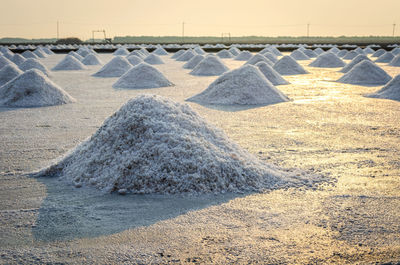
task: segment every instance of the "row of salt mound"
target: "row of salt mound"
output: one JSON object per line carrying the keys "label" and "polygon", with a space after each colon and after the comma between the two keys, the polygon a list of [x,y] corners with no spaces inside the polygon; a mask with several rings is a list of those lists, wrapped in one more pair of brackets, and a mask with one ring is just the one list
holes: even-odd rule
{"label": "row of salt mound", "polygon": [[106,64],[98,71],[91,76],[98,77],[119,77],[121,76],[125,73],[132,68],[132,66],[126,58],[121,56],[116,56]]}
{"label": "row of salt mound", "polygon": [[70,55],[74,57],[80,61],[82,61],[84,57],[83,57],[74,51],[72,51],[67,54]]}
{"label": "row of salt mound", "polygon": [[391,76],[387,74],[384,70],[372,62],[367,60],[363,60],[355,65],[350,71],[345,74],[339,79],[337,81],[342,83],[358,85],[372,86],[383,85],[391,80]]}
{"label": "row of salt mound", "polygon": [[398,75],[386,84],[383,88],[376,92],[372,94],[366,95],[369,96],[367,97],[388,99],[400,101],[400,75]]}
{"label": "row of salt mound", "polygon": [[59,105],[75,102],[75,100],[66,92],[54,83],[40,71],[36,69],[31,69],[19,75],[2,86],[0,88],[0,105],[11,107],[35,107]]}
{"label": "row of salt mound", "polygon": [[14,64],[14,63],[5,57],[4,56],[0,56],[0,69],[5,66],[12,64]]}
{"label": "row of salt mound", "polygon": [[53,71],[70,70],[83,70],[88,68],[80,61],[75,57],[71,55],[66,55],[57,65],[52,68]]}
{"label": "row of salt mound", "polygon": [[315,67],[328,68],[332,68],[341,67],[345,66],[345,63],[335,54],[331,52],[325,52],[327,53],[320,54],[314,61],[309,64],[309,66]]}
{"label": "row of salt mound", "polygon": [[245,65],[237,69],[228,72],[224,74],[211,83],[207,89],[200,93],[186,100],[204,104],[238,105],[265,105],[278,103],[288,101],[288,98],[282,93],[262,74],[258,68],[252,65]]}
{"label": "row of salt mound", "polygon": [[20,65],[27,59],[25,58],[19,54],[14,54],[12,58],[10,60],[15,63],[15,64],[19,66]]}
{"label": "row of salt mound", "polygon": [[229,70],[224,64],[217,56],[211,55],[207,55],[204,59],[197,64],[190,73],[191,75],[200,76],[213,76],[220,75]]}
{"label": "row of salt mound", "polygon": [[193,57],[187,62],[183,65],[183,68],[186,69],[193,69],[205,58],[204,56],[199,54],[200,55],[196,55]]}
{"label": "row of salt mound", "polygon": [[85,186],[92,186],[104,192],[135,193],[141,194],[146,193],[172,194],[185,193],[192,194],[257,191],[261,191],[283,187],[302,185],[322,180],[302,177],[293,177],[273,166],[262,162],[230,140],[222,131],[217,129],[202,118],[188,105],[174,102],[168,99],[157,96],[143,95],[130,100],[104,122],[102,126],[90,137],[56,163],[32,175],[38,177],[57,177],[78,187]]}
{"label": "row of salt mound", "polygon": [[114,88],[131,89],[154,88],[173,86],[173,84],[158,70],[152,66],[146,63],[140,63],[128,71],[119,78],[113,86]]}
{"label": "row of salt mound", "polygon": [[290,56],[285,55],[287,56],[284,56],[280,59],[273,65],[273,69],[282,75],[293,75],[304,74],[308,74],[308,72]]}
{"label": "row of salt mound", "polygon": [[368,56],[359,54],[361,55],[356,56],[358,57],[356,57],[350,62],[341,69],[340,72],[345,73],[346,73],[352,69],[355,65],[364,60],[368,60],[371,61]]}
{"label": "row of salt mound", "polygon": [[389,64],[391,66],[400,66],[400,54],[398,54],[398,56],[397,54]]}

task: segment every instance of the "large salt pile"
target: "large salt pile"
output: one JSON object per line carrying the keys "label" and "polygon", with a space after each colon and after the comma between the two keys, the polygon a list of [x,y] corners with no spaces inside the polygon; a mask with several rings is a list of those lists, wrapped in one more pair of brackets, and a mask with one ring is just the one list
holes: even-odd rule
{"label": "large salt pile", "polygon": [[273,69],[282,75],[292,75],[303,74],[307,74],[308,72],[290,56],[284,56],[273,65]]}
{"label": "large salt pile", "polygon": [[255,65],[256,64],[259,62],[264,62],[270,65],[271,65],[275,64],[273,63],[268,59],[264,56],[260,54],[255,54],[254,56],[249,59],[246,63],[247,64]]}
{"label": "large salt pile", "polygon": [[358,85],[383,85],[391,80],[391,76],[387,74],[384,70],[372,62],[367,60],[363,60],[354,66],[350,71],[345,74],[339,79],[336,81],[343,83]]}
{"label": "large salt pile", "polygon": [[352,69],[355,65],[364,60],[368,60],[371,61],[366,55],[361,55],[361,54],[357,56],[350,62],[341,69],[340,72],[345,73],[346,73]]}
{"label": "large salt pile", "polygon": [[390,99],[400,101],[400,75],[398,75],[395,77],[389,82],[381,89],[373,94],[367,95],[368,97],[379,98]]}
{"label": "large salt pile", "polygon": [[26,59],[22,56],[19,54],[14,54],[12,58],[11,57],[11,61],[15,63],[17,65],[21,65]]}
{"label": "large salt pile", "polygon": [[33,175],[39,177],[57,177],[78,187],[85,186],[92,186],[104,192],[135,193],[154,193],[169,194],[186,193],[190,194],[255,191],[277,188],[282,186],[299,185],[306,183],[306,179],[290,177],[273,166],[262,162],[228,139],[224,133],[211,125],[187,105],[174,102],[168,99],[157,96],[143,95],[130,100],[104,122],[102,126],[88,139],[79,145],[55,164]]}
{"label": "large salt pile", "polygon": [[271,66],[264,62],[260,62],[255,65],[259,68],[259,69],[270,82],[274,85],[285,85],[290,83],[284,79],[279,73],[274,70]]}
{"label": "large salt pile", "polygon": [[27,59],[31,58],[36,59],[40,58],[29,50],[25,50],[27,51],[24,51],[21,55]]}
{"label": "large salt pile", "polygon": [[125,47],[121,47],[117,49],[113,54],[113,55],[120,56],[125,56],[129,54],[129,52]]}
{"label": "large salt pile", "polygon": [[269,61],[273,63],[273,64],[277,62],[278,60],[276,56],[270,52],[267,52],[262,55],[269,60]]}
{"label": "large salt pile", "polygon": [[238,54],[241,53],[241,51],[236,47],[231,47],[228,51],[234,56],[240,55]]}
{"label": "large salt pile", "polygon": [[139,64],[143,62],[143,59],[142,58],[135,55],[130,55],[125,58],[134,66]]}
{"label": "large salt pile", "polygon": [[237,55],[234,59],[234,60],[243,61],[247,61],[252,57],[253,57],[252,53],[246,50],[247,51],[243,51]]}
{"label": "large salt pile", "polygon": [[99,71],[94,74],[93,75],[93,76],[98,77],[119,77],[123,75],[125,73],[132,68],[132,66],[127,59],[121,56],[117,56],[112,59],[112,60],[102,67]]}
{"label": "large salt pile", "polygon": [[267,49],[277,56],[282,56],[282,54],[276,47],[272,46]]}
{"label": "large salt pile", "polygon": [[188,61],[193,57],[196,55],[192,50],[187,50],[187,51],[182,54],[182,55],[177,58],[176,57],[176,61]]}
{"label": "large salt pile", "polygon": [[5,66],[12,64],[14,64],[13,62],[5,57],[0,55],[0,69],[4,67]]}
{"label": "large salt pile", "polygon": [[31,69],[22,74],[0,87],[0,105],[12,107],[35,107],[59,105],[74,102],[75,100],[71,96],[45,76],[42,72],[36,69]]}
{"label": "large salt pile", "polygon": [[387,52],[383,54],[376,59],[375,62],[383,63],[387,63],[391,61],[394,57],[394,56],[391,52]]}
{"label": "large salt pile", "polygon": [[0,69],[0,86],[4,85],[5,84],[16,77],[23,73],[16,65],[9,64],[11,65],[7,65]]}
{"label": "large salt pile", "polygon": [[194,50],[194,52],[200,55],[204,55],[207,53],[200,47],[196,47]]}
{"label": "large salt pile", "polygon": [[101,60],[95,55],[97,54],[92,53],[88,53],[81,62],[85,65],[101,65],[103,64]]}
{"label": "large salt pile", "polygon": [[141,63],[131,69],[119,78],[113,86],[115,88],[139,89],[142,88],[154,88],[172,86],[174,85],[168,80],[165,77],[161,72],[152,66],[146,63]]}
{"label": "large salt pile", "polygon": [[199,63],[204,59],[204,56],[199,54],[197,55],[196,55],[182,66],[184,67],[182,68],[187,69],[194,69],[197,65]]}
{"label": "large salt pile", "polygon": [[301,51],[300,50],[296,50],[294,51],[289,55],[294,59],[297,60],[309,60],[310,58]]}
{"label": "large salt pile", "polygon": [[178,51],[171,56],[171,59],[175,59],[182,55],[187,51],[183,49],[182,49]]}
{"label": "large salt pile", "polygon": [[199,62],[195,68],[190,72],[191,75],[204,76],[215,76],[220,75],[229,70],[219,58],[213,55],[207,55],[203,60]]}
{"label": "large salt pile", "polygon": [[282,93],[262,74],[258,68],[252,65],[245,65],[237,69],[227,72],[211,83],[207,89],[187,100],[204,104],[239,105],[257,105],[261,104],[265,105],[278,103],[288,101],[288,98]]}
{"label": "large salt pile", "polygon": [[389,65],[392,66],[400,66],[400,54],[396,55],[392,60],[393,61],[390,61]]}
{"label": "large salt pile", "polygon": [[144,60],[144,62],[148,63],[149,64],[156,65],[160,64],[164,64],[164,63],[161,58],[157,55],[152,53],[153,54],[148,55]]}
{"label": "large salt pile", "polygon": [[18,67],[22,70],[25,71],[32,69],[37,69],[41,71],[46,75],[49,76],[49,71],[45,65],[44,65],[36,59],[30,58],[26,60]]}
{"label": "large salt pile", "polygon": [[345,66],[345,64],[336,54],[329,52],[325,52],[327,53],[320,54],[314,61],[309,64],[309,66],[315,67],[326,68],[330,68],[341,67]]}
{"label": "large salt pile", "polygon": [[153,53],[153,54],[161,56],[168,55],[168,53],[163,47],[159,47],[151,53]]}
{"label": "large salt pile", "polygon": [[81,62],[75,57],[71,55],[66,55],[57,65],[52,68],[53,71],[70,70],[82,70],[87,69],[83,63]]}
{"label": "large salt pile", "polygon": [[220,51],[216,54],[219,58],[232,58],[234,57],[233,54],[228,51],[229,50],[224,49]]}

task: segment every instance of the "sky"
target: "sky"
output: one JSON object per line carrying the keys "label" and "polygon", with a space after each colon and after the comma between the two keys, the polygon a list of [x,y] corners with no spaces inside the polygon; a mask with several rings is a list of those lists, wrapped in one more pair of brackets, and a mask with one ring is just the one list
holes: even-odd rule
{"label": "sky", "polygon": [[[400,0],[381,0],[377,1],[355,0],[250,0],[243,1],[225,0],[108,0],[1,0],[0,19],[0,37],[45,38],[57,38],[57,20],[59,24],[59,38],[75,36],[84,40],[92,38],[92,30],[106,30],[107,37],[122,36],[181,36],[184,21],[184,36],[219,36],[229,33],[233,36],[306,36],[309,23],[309,36],[392,36],[393,24],[397,24],[395,28],[395,35],[400,37]],[[95,37],[102,38],[102,34],[96,33]]]}

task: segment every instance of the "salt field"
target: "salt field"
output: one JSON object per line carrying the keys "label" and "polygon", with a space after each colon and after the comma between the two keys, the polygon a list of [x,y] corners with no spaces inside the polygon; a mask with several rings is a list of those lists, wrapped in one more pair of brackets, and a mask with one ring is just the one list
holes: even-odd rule
{"label": "salt field", "polygon": [[[255,67],[247,65],[249,75],[240,70],[240,81],[230,72],[245,65],[256,53],[227,50],[201,64],[198,57],[184,68],[197,53],[198,47],[185,53],[177,59],[160,47],[150,56],[121,47],[114,53],[83,54],[87,62],[82,66],[76,57],[54,54],[40,58],[33,53],[26,53],[33,65],[40,66],[45,75],[38,70],[29,70],[63,93],[64,103],[53,95],[54,106],[18,108],[0,105],[0,263],[9,264],[61,263],[66,264],[110,264],[123,263],[146,264],[187,263],[210,264],[371,264],[400,261],[400,110],[398,77],[381,91],[388,79],[400,75],[400,67],[376,61],[371,52],[368,56],[373,62],[362,60],[346,76],[363,79],[347,83],[362,83],[366,69],[374,69],[372,84],[356,85],[338,82],[344,74],[330,63],[311,64],[315,60],[299,50],[293,59],[288,51],[280,55],[275,47],[270,49],[278,59],[285,58],[275,68],[268,63],[264,68],[276,77],[281,73],[284,85],[274,85]],[[109,147],[124,133],[109,124],[126,124],[121,121],[104,123],[112,115],[141,114],[138,107],[125,107],[128,101],[142,94],[158,96],[156,102],[166,99],[171,111],[159,125],[166,124],[166,131],[181,132],[185,137],[171,139],[165,152],[184,145],[182,167],[167,171],[184,179],[187,167],[203,159],[209,161],[207,179],[190,179],[191,186],[181,185],[172,193],[173,184],[161,188],[153,183],[152,189],[135,189],[137,183],[123,186],[113,180],[114,171],[103,173],[107,168],[115,168],[129,160],[120,160],[113,164]],[[100,154],[84,166],[87,170],[82,172],[74,168],[60,175],[36,177],[32,174],[52,165],[81,165],[89,150],[78,146],[83,142],[91,144],[96,134],[109,139],[106,145],[99,141],[92,145]],[[205,91],[219,77],[235,89],[220,90],[214,93],[230,104],[200,104],[187,100]],[[246,86],[250,73],[260,79],[256,85],[270,89],[267,95],[246,98],[266,104],[251,104],[236,95],[242,95],[237,85]],[[235,173],[236,187],[223,186],[229,176],[217,173],[220,167]],[[149,76],[138,59],[140,54],[153,63],[154,73]],[[159,156],[163,159],[145,158],[161,166],[178,156]],[[207,140],[201,141],[187,128],[196,128],[198,119],[207,124],[194,130]],[[205,134],[214,134],[215,127],[217,138],[225,145],[210,144]],[[267,170],[268,181],[247,175]],[[146,149],[137,145],[138,163],[146,157]],[[0,73],[23,74],[13,64]],[[151,128],[157,137],[158,120],[152,120]],[[134,172],[149,172],[151,168],[133,167]],[[128,59],[129,54],[138,55],[133,59],[139,66],[133,66]],[[351,63],[350,59],[335,57],[335,62]],[[141,133],[136,130],[130,141],[141,138]],[[279,100],[268,101],[268,95],[279,95]],[[74,156],[72,163],[61,160],[69,155]],[[200,183],[205,188],[192,189],[194,183]],[[81,181],[72,180],[77,173],[82,174]],[[107,133],[102,128],[103,123],[111,126]],[[215,189],[210,188],[216,181],[222,185]],[[106,178],[103,190],[99,178]],[[252,170],[245,168],[251,160]],[[143,115],[155,113],[147,109]],[[124,105],[126,113],[118,112]],[[0,79],[9,82],[5,74]],[[156,108],[156,103],[145,106]]]}

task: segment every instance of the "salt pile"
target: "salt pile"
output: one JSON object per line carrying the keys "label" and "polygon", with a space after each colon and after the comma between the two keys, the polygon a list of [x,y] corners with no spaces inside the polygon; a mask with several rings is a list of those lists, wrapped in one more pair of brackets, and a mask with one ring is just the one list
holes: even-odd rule
{"label": "salt pile", "polygon": [[92,53],[88,53],[81,62],[85,65],[101,65],[103,64],[99,58],[94,54]]}
{"label": "salt pile", "polygon": [[191,58],[195,56],[195,55],[192,50],[188,50],[185,52],[180,56],[175,60],[177,61],[189,61]]}
{"label": "salt pile", "polygon": [[213,76],[220,75],[229,70],[219,58],[213,55],[207,55],[203,60],[199,62],[195,68],[190,72],[190,74],[200,76]]}
{"label": "salt pile", "polygon": [[275,63],[278,61],[277,57],[273,54],[269,52],[267,52],[263,54],[264,57],[268,59],[268,60],[274,64]]}
{"label": "salt pile", "polygon": [[76,53],[82,57],[84,58],[85,57],[90,54],[94,54],[94,51],[87,48],[80,48]]}
{"label": "salt pile", "polygon": [[292,75],[303,74],[307,74],[308,72],[290,56],[284,56],[273,65],[273,69],[282,75]]}
{"label": "salt pile", "polygon": [[326,52],[326,53],[321,54],[312,62],[308,65],[313,67],[330,68],[341,67],[345,66],[345,63],[335,54],[330,52]]}
{"label": "salt pile", "polygon": [[270,82],[274,85],[285,85],[290,83],[284,79],[279,73],[274,70],[271,66],[264,62],[260,62],[255,65],[258,67],[258,68]]}
{"label": "salt pile", "polygon": [[98,77],[119,77],[121,76],[125,73],[132,68],[132,66],[126,58],[119,56],[115,56],[112,60],[102,67],[99,71],[94,74],[93,75],[93,76]]}
{"label": "salt pile", "polygon": [[128,55],[128,57],[131,56],[136,56],[142,59],[144,59],[144,58],[148,56],[146,55],[145,55],[141,52],[137,50],[133,51]]}
{"label": "salt pile", "polygon": [[187,105],[178,103],[158,96],[143,95],[130,100],[104,122],[102,126],[88,139],[79,145],[55,164],[33,175],[39,177],[57,177],[78,187],[85,186],[92,186],[104,192],[135,193],[153,193],[170,194],[185,193],[189,194],[258,191],[292,185],[300,185],[308,180],[292,177],[272,166],[262,162],[227,138],[225,134],[211,125]]}
{"label": "salt pile", "polygon": [[12,64],[14,64],[14,63],[5,57],[4,56],[0,56],[0,69],[4,67],[5,66]]}
{"label": "salt pile", "polygon": [[277,56],[282,56],[282,54],[276,47],[272,46],[267,49]]}
{"label": "salt pile", "polygon": [[234,58],[234,60],[243,61],[247,61],[252,57],[253,57],[252,53],[251,53],[248,51],[244,51],[240,53]]}
{"label": "salt pile", "polygon": [[350,51],[342,58],[346,60],[351,60],[355,58],[355,57],[359,55],[360,54],[355,51]]}
{"label": "salt pile", "polygon": [[24,51],[21,55],[27,59],[31,58],[36,59],[40,58],[29,50],[25,50],[27,51]]}
{"label": "salt pile", "polygon": [[364,52],[364,54],[370,54],[374,53],[374,50],[372,48],[368,47],[367,47],[363,50]]}
{"label": "salt pile", "polygon": [[233,56],[228,50],[224,49],[224,50],[219,51],[216,55],[220,58],[233,58]]}
{"label": "salt pile", "polygon": [[147,56],[144,60],[144,62],[145,62],[149,64],[156,65],[160,64],[164,64],[164,63],[160,57],[157,55],[155,54],[151,54]]}
{"label": "salt pile", "polygon": [[134,66],[139,64],[143,62],[143,59],[135,55],[130,55],[125,58]]}
{"label": "salt pile", "polygon": [[153,53],[153,54],[161,56],[168,55],[168,53],[163,47],[159,47],[151,53]]}
{"label": "salt pile", "polygon": [[36,59],[30,58],[26,60],[18,67],[22,70],[25,71],[32,69],[37,69],[41,71],[46,75],[49,76],[49,71],[46,66],[45,66],[40,62]]}
{"label": "salt pile", "polygon": [[335,54],[336,54],[341,51],[336,47],[332,47],[332,48],[327,51],[334,53]]}
{"label": "salt pile", "polygon": [[113,54],[113,55],[120,56],[125,56],[129,54],[129,52],[125,47],[121,47],[117,49]]}
{"label": "salt pile", "polygon": [[71,56],[72,56],[79,60],[80,61],[84,60],[83,59],[83,57],[77,53],[73,51],[72,51],[67,54]]}
{"label": "salt pile", "polygon": [[82,70],[87,69],[83,63],[78,60],[78,59],[71,55],[66,55],[57,65],[52,68],[53,71],[68,70]]}
{"label": "salt pile", "polygon": [[12,58],[11,57],[11,61],[15,63],[17,65],[21,65],[26,59],[22,56],[19,54],[14,54]]}
{"label": "salt pile", "polygon": [[201,47],[197,47],[193,50],[198,54],[201,55],[205,55],[206,53]]}
{"label": "salt pile", "polygon": [[152,66],[146,63],[141,63],[131,69],[119,78],[113,86],[115,88],[139,89],[142,88],[154,88],[172,86],[174,85],[168,80],[165,77],[161,72]]}
{"label": "salt pile", "polygon": [[211,83],[207,89],[187,100],[204,104],[239,105],[257,105],[261,104],[265,105],[278,103],[288,101],[288,98],[282,93],[262,74],[258,68],[252,65],[245,65],[237,69],[228,72],[224,74]]}
{"label": "salt pile", "polygon": [[4,85],[5,84],[9,81],[13,79],[23,73],[17,66],[10,64],[11,65],[7,65],[0,69],[0,86]]}
{"label": "salt pile", "polygon": [[400,75],[398,75],[394,78],[381,89],[375,93],[368,95],[368,97],[379,98],[390,99],[400,101]]}
{"label": "salt pile", "polygon": [[41,49],[37,49],[33,51],[34,54],[40,58],[45,58],[46,56],[47,55],[40,50]]}
{"label": "salt pile", "polygon": [[309,57],[310,58],[314,58],[318,56],[313,50],[309,49],[305,49],[304,48],[303,53]]}
{"label": "salt pile", "polygon": [[350,62],[340,70],[340,72],[345,73],[346,73],[352,69],[355,65],[364,60],[366,60],[370,61],[370,59],[365,55],[361,55],[361,54],[356,57]]}
{"label": "salt pile", "polygon": [[171,59],[175,59],[182,55],[182,54],[186,52],[187,51],[183,49],[181,50],[180,50],[175,53],[171,56]]}
{"label": "salt pile", "polygon": [[384,70],[372,62],[367,60],[364,60],[354,66],[349,72],[344,75],[336,81],[338,82],[357,85],[383,85],[391,80],[391,76],[387,74]]}
{"label": "salt pile", "polygon": [[376,59],[375,62],[383,63],[387,63],[391,61],[392,59],[393,61],[394,56],[391,52],[387,52],[383,54]]}
{"label": "salt pile", "polygon": [[300,50],[296,50],[294,51],[289,55],[294,59],[297,60],[309,60],[310,58],[301,51]]}
{"label": "salt pile", "polygon": [[69,94],[55,84],[40,71],[36,69],[31,69],[22,74],[0,87],[0,105],[12,107],[31,107],[50,106],[71,103],[75,101]]}
{"label": "salt pile", "polygon": [[149,55],[150,53],[147,51],[148,50],[142,47],[139,51],[145,55],[145,57]]}
{"label": "salt pile", "polygon": [[400,66],[400,54],[397,55],[397,56],[393,58],[391,62],[388,64],[391,66]]}
{"label": "salt pile", "polygon": [[182,66],[184,67],[182,68],[187,69],[194,69],[197,65],[201,61],[205,58],[204,57],[203,55],[196,55]]}
{"label": "salt pile", "polygon": [[386,54],[386,50],[382,49],[377,50],[374,54],[373,52],[372,57],[378,57],[384,54],[385,52]]}
{"label": "salt pile", "polygon": [[346,50],[341,50],[340,52],[336,54],[338,57],[343,58],[348,54],[348,51]]}
{"label": "salt pile", "polygon": [[319,47],[317,48],[314,50],[313,49],[314,53],[316,53],[318,55],[319,55],[325,52],[322,48]]}
{"label": "salt pile", "polygon": [[234,56],[236,56],[240,54],[242,52],[236,47],[231,47],[228,51]]}
{"label": "salt pile", "polygon": [[260,62],[264,62],[270,65],[271,65],[275,64],[273,63],[264,56],[260,54],[256,54],[245,63],[248,64],[254,65]]}

